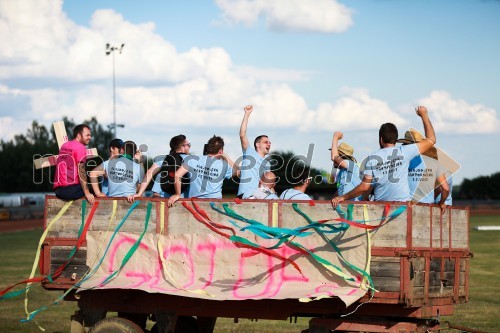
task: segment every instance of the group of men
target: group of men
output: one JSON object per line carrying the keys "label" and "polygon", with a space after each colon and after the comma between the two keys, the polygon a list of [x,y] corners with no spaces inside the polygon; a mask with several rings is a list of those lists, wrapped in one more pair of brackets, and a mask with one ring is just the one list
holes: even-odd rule
{"label": "group of men", "polygon": [[[338,140],[342,139],[343,135],[341,132],[335,132],[332,142],[331,155],[333,162],[340,169],[338,177],[338,195],[332,199],[332,204],[335,208],[342,201],[351,199],[356,200],[365,199],[372,195],[374,201],[411,201],[431,204],[438,203],[443,211],[450,197],[450,189],[446,176],[447,170],[440,165],[435,147],[436,137],[426,106],[418,106],[415,110],[417,115],[421,117],[425,134],[423,138],[416,130],[406,131],[404,139],[398,139],[398,130],[394,124],[388,123],[381,125],[379,132],[379,143],[380,149],[369,155],[362,163],[360,171],[352,154],[352,148],[345,143],[337,145]],[[399,142],[403,145],[395,146]]]}
{"label": "group of men", "polygon": [[[244,114],[239,133],[243,153],[241,163],[237,164],[224,153],[224,139],[214,135],[205,145],[203,155],[190,155],[191,144],[185,135],[177,135],[170,140],[170,152],[163,159],[156,161],[145,173],[140,162],[140,154],[134,142],[114,139],[109,144],[111,158],[97,166],[88,174],[94,194],[90,193],[85,170],[86,146],[91,139],[90,128],[84,124],[76,126],[73,131],[73,139],[62,145],[58,157],[54,185],[55,195],[62,199],[71,200],[84,197],[92,204],[97,196],[126,197],[129,202],[143,196],[150,182],[154,179],[153,191],[159,196],[167,198],[170,207],[180,198],[222,198],[222,185],[224,180],[235,176],[240,178],[237,198],[255,199],[312,200],[305,192],[312,180],[307,167],[301,166],[292,170],[293,187],[282,192],[280,196],[275,192],[276,176],[271,170],[268,158],[272,143],[267,135],[257,136],[251,146],[247,136],[247,126],[253,108],[250,104],[244,108]],[[338,171],[336,178],[337,192],[331,203],[335,207],[344,200],[413,201],[428,203],[438,203],[443,209],[449,197],[449,186],[446,180],[446,170],[439,164],[434,146],[436,138],[426,107],[418,106],[415,113],[422,119],[425,137],[414,131],[408,131],[403,139],[398,139],[397,127],[391,123],[384,123],[379,130],[379,150],[369,155],[360,166],[354,157],[354,150],[346,142],[338,143],[344,137],[341,132],[334,132],[331,148],[331,158]],[[396,146],[396,142],[401,142],[402,146]]]}

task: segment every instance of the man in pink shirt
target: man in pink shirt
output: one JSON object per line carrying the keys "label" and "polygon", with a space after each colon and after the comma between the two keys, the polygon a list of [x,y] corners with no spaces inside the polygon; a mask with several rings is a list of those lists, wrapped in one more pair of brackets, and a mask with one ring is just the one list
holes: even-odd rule
{"label": "man in pink shirt", "polygon": [[94,196],[90,192],[87,185],[87,176],[85,171],[86,153],[86,145],[91,141],[91,132],[89,127],[84,124],[79,124],[73,130],[73,140],[64,143],[60,148],[57,160],[55,177],[54,182],[54,190],[57,197],[64,200],[73,200],[85,197],[90,204],[94,204]]}

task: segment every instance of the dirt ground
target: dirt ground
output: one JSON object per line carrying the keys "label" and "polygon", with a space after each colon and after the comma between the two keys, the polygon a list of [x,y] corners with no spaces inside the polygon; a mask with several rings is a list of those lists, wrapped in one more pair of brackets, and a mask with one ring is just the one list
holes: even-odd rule
{"label": "dirt ground", "polygon": [[0,233],[4,233],[16,231],[30,230],[39,228],[43,228],[43,219],[33,219],[29,220],[16,220],[0,221]]}

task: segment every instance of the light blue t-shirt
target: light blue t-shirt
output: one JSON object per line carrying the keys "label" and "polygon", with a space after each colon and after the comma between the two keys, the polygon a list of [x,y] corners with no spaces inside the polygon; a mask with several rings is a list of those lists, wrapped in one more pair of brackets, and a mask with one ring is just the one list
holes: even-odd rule
{"label": "light blue t-shirt", "polygon": [[143,171],[140,164],[121,155],[120,157],[109,160],[109,163],[107,164],[106,173],[108,177],[108,196],[113,197],[124,197],[135,194],[137,184],[141,182],[143,175]]}
{"label": "light blue t-shirt", "polygon": [[434,203],[434,191],[436,187],[436,180],[439,176],[444,175],[446,171],[437,160],[425,155],[419,155],[412,159],[410,163],[408,176],[409,182],[410,193],[412,201],[421,203],[432,204]]}
{"label": "light blue t-shirt", "polygon": [[183,166],[188,170],[190,174],[189,197],[204,198],[222,198],[222,186],[224,179],[230,179],[232,176],[232,169],[225,160],[220,159],[205,155],[200,156],[196,155],[189,155],[184,160]]}
{"label": "light blue t-shirt", "polygon": [[411,199],[408,181],[408,170],[410,162],[415,156],[420,155],[416,144],[403,145],[405,146],[383,148],[369,155],[364,162],[364,175],[372,177],[372,185],[374,188],[374,201],[410,201]]}
{"label": "light blue t-shirt", "polygon": [[[357,164],[350,160],[346,159],[343,163],[347,163],[347,168],[340,168],[339,166],[339,171],[337,175],[336,180],[338,195],[341,196],[349,192],[359,185],[361,182],[360,176],[361,178],[360,170]],[[351,200],[357,201],[361,200],[362,196],[357,197]]]}
{"label": "light blue t-shirt", "polygon": [[[108,179],[106,175],[105,174],[102,178],[101,187],[101,192],[107,196],[108,195],[109,187],[109,183]],[[109,160],[107,160],[103,162],[103,169],[106,170],[109,162]]]}
{"label": "light blue t-shirt", "polygon": [[279,199],[286,200],[312,200],[308,195],[300,191],[293,188],[291,188],[282,192],[282,193],[279,198]]}
{"label": "light blue t-shirt", "polygon": [[249,146],[246,151],[243,151],[243,156],[242,161],[240,165],[240,182],[238,190],[238,197],[243,193],[243,198],[247,198],[251,196],[255,191],[258,187],[260,179],[263,173],[270,170],[270,165],[267,159],[262,157],[258,154],[254,148]]}

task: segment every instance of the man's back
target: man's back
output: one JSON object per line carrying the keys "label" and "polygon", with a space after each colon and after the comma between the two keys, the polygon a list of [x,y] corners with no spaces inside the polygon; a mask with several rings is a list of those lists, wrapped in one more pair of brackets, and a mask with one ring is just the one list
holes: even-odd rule
{"label": "man's back", "polygon": [[136,193],[136,189],[137,183],[143,178],[140,165],[131,159],[122,156],[109,160],[107,166],[106,173],[108,177],[108,196],[113,197],[125,197]]}
{"label": "man's back", "polygon": [[[359,168],[355,162],[347,159],[343,162],[347,164],[347,168],[340,168],[336,181],[337,187],[338,195],[342,195],[350,191],[360,184],[361,180],[361,177]],[[360,200],[359,196],[356,200]]]}
{"label": "man's back", "polygon": [[86,161],[86,149],[83,144],[75,140],[65,142],[61,147],[57,159],[56,172],[54,182],[54,188],[71,185],[79,184],[78,173],[78,163]]}
{"label": "man's back", "polygon": [[279,198],[279,199],[286,200],[312,200],[308,195],[300,191],[293,188],[291,188],[282,192],[282,193]]}
{"label": "man's back", "polygon": [[411,198],[410,193],[408,179],[408,169],[410,162],[415,156],[419,155],[419,151],[417,145],[413,144],[403,146],[383,148],[369,155],[365,163],[363,174],[372,177],[372,185],[374,188],[374,196],[376,201],[410,201]]}
{"label": "man's back", "polygon": [[232,168],[224,160],[205,155],[200,156],[196,155],[189,155],[184,160],[184,166],[190,173],[189,197],[204,198],[222,198],[222,185],[225,178],[230,179],[232,176]]}
{"label": "man's back", "polygon": [[436,180],[438,176],[445,174],[446,171],[437,160],[425,155],[421,155],[413,158],[410,164],[408,178],[409,176],[409,183],[410,193],[412,197],[412,201],[423,203],[432,204],[434,203],[434,190],[436,186]]}

